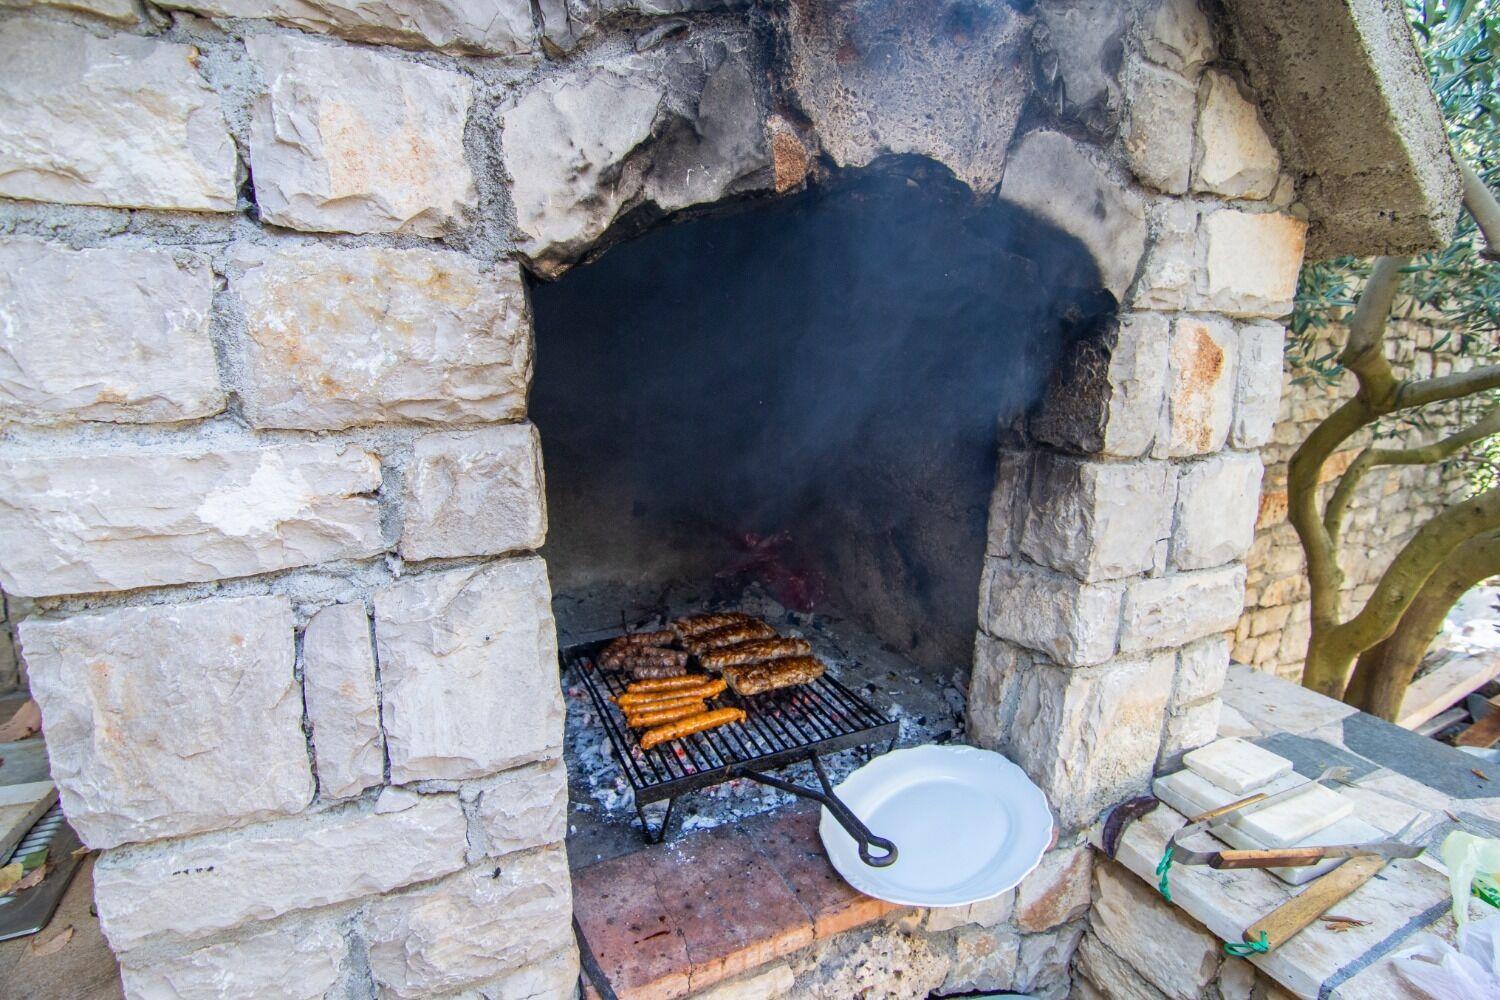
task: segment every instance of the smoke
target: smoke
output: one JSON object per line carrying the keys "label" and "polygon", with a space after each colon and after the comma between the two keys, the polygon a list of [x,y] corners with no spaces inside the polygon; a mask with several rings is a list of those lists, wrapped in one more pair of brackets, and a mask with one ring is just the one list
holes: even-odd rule
{"label": "smoke", "polygon": [[560,592],[613,576],[626,589],[659,590],[675,576],[706,589],[735,537],[787,535],[848,610],[870,619],[902,606],[902,646],[913,645],[906,620],[941,618],[934,630],[971,628],[998,425],[1008,424],[1036,402],[1068,345],[1106,321],[1115,308],[1086,249],[1072,238],[994,198],[978,198],[929,161],[905,159],[837,185],[739,213],[682,222],[619,246],[555,283],[533,289],[538,357],[532,407],[546,453],[552,532],[546,551]]}

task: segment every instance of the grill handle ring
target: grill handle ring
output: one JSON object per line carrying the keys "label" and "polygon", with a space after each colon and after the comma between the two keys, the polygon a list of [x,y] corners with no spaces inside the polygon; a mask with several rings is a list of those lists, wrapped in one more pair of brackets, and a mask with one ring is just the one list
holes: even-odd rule
{"label": "grill handle ring", "polygon": [[[813,753],[809,759],[822,787],[821,790],[808,788],[759,771],[747,768],[733,768],[733,775],[746,777],[797,796],[814,800],[823,805],[857,844],[859,855],[864,864],[873,867],[886,867],[894,863],[898,856],[897,846],[891,841],[873,834],[836,794],[823,768],[819,755]],[[881,852],[878,856],[871,851],[872,847]]]}

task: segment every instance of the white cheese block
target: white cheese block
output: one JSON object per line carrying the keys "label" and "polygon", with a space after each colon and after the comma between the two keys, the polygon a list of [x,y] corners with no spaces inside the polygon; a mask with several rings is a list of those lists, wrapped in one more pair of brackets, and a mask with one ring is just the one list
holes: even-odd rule
{"label": "white cheese block", "polygon": [[1292,771],[1291,761],[1242,739],[1232,737],[1219,740],[1186,754],[1182,762],[1191,770],[1210,782],[1238,796],[1243,796]]}
{"label": "white cheese block", "polygon": [[[1353,803],[1337,792],[1292,774],[1261,789],[1271,795],[1290,787],[1307,786],[1304,790],[1283,800],[1230,822],[1229,826],[1255,839],[1261,847],[1276,848],[1310,844],[1308,839],[1353,814]],[[1187,815],[1194,815],[1226,805],[1240,797],[1214,785],[1191,771],[1181,771],[1157,780],[1156,787],[1165,790],[1188,808]],[[1158,797],[1173,804],[1159,789]]]}

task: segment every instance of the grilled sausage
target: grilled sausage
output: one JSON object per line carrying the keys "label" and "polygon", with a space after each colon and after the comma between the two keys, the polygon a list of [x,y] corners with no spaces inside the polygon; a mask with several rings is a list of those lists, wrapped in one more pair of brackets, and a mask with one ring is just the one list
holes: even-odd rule
{"label": "grilled sausage", "polygon": [[687,667],[685,663],[671,663],[651,664],[647,663],[632,666],[628,668],[631,677],[637,680],[668,679],[680,678],[687,675]]}
{"label": "grilled sausage", "polygon": [[664,742],[680,739],[686,736],[728,724],[743,721],[746,717],[745,711],[737,708],[723,708],[705,712],[649,729],[640,738],[640,746],[644,749],[650,749]]}
{"label": "grilled sausage", "polygon": [[696,655],[700,656],[706,652],[756,640],[775,638],[777,634],[772,626],[757,620],[728,626],[701,634],[684,642],[685,646]]}
{"label": "grilled sausage", "polygon": [[616,703],[627,711],[641,706],[680,701],[686,698],[706,699],[722,694],[726,688],[726,682],[722,679],[714,679],[702,678],[702,683],[691,688],[662,691],[638,692],[627,692],[615,698]]}
{"label": "grilled sausage", "polygon": [[621,642],[632,645],[643,646],[666,646],[675,641],[676,637],[675,632],[665,629],[645,632],[627,633],[618,637],[612,642]]}
{"label": "grilled sausage", "polygon": [[679,689],[696,687],[705,683],[710,679],[700,674],[696,674],[669,678],[638,681],[628,684],[626,690],[627,694],[673,691]]}
{"label": "grilled sausage", "polygon": [[680,720],[703,713],[707,710],[704,702],[698,701],[688,705],[684,705],[672,708],[645,710],[627,714],[626,719],[630,729],[645,729]]}
{"label": "grilled sausage", "polygon": [[673,621],[672,628],[683,640],[732,625],[743,624],[755,620],[750,615],[739,612],[727,612],[725,613],[703,613],[684,617]]}
{"label": "grilled sausage", "polygon": [[808,655],[813,651],[809,642],[799,638],[776,638],[755,640],[699,654],[699,660],[704,669],[717,673],[728,667],[755,663],[784,657]]}
{"label": "grilled sausage", "polygon": [[795,656],[746,665],[726,668],[723,675],[730,687],[738,694],[744,696],[753,695],[786,687],[809,683],[823,675],[825,668],[821,661],[811,656]]}
{"label": "grilled sausage", "polygon": [[[602,669],[613,671],[632,670],[642,667],[663,667],[674,666],[686,669],[688,655],[685,651],[630,643],[621,643],[617,640],[600,653],[599,662]],[[676,674],[666,674],[658,676],[673,676]]]}

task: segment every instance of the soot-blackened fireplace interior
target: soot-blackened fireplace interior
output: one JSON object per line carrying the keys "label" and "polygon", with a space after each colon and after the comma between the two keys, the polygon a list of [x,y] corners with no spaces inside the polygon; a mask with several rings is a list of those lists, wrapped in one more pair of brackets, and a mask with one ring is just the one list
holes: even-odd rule
{"label": "soot-blackened fireplace interior", "polygon": [[[538,350],[531,411],[545,443],[549,531],[545,548],[562,646],[703,609],[743,608],[811,640],[833,675],[900,723],[901,744],[960,739],[999,440],[1014,435],[1070,352],[1112,327],[1115,305],[1090,254],[1076,239],[992,196],[981,199],[926,160],[891,160],[781,200],[749,202],[647,232],[532,292]],[[630,794],[579,679],[565,675],[572,807],[569,845],[577,864],[621,853],[641,843]],[[738,782],[703,790],[677,808],[682,828],[709,826],[786,801],[784,792]],[[849,751],[829,762],[834,779],[864,758]]]}

